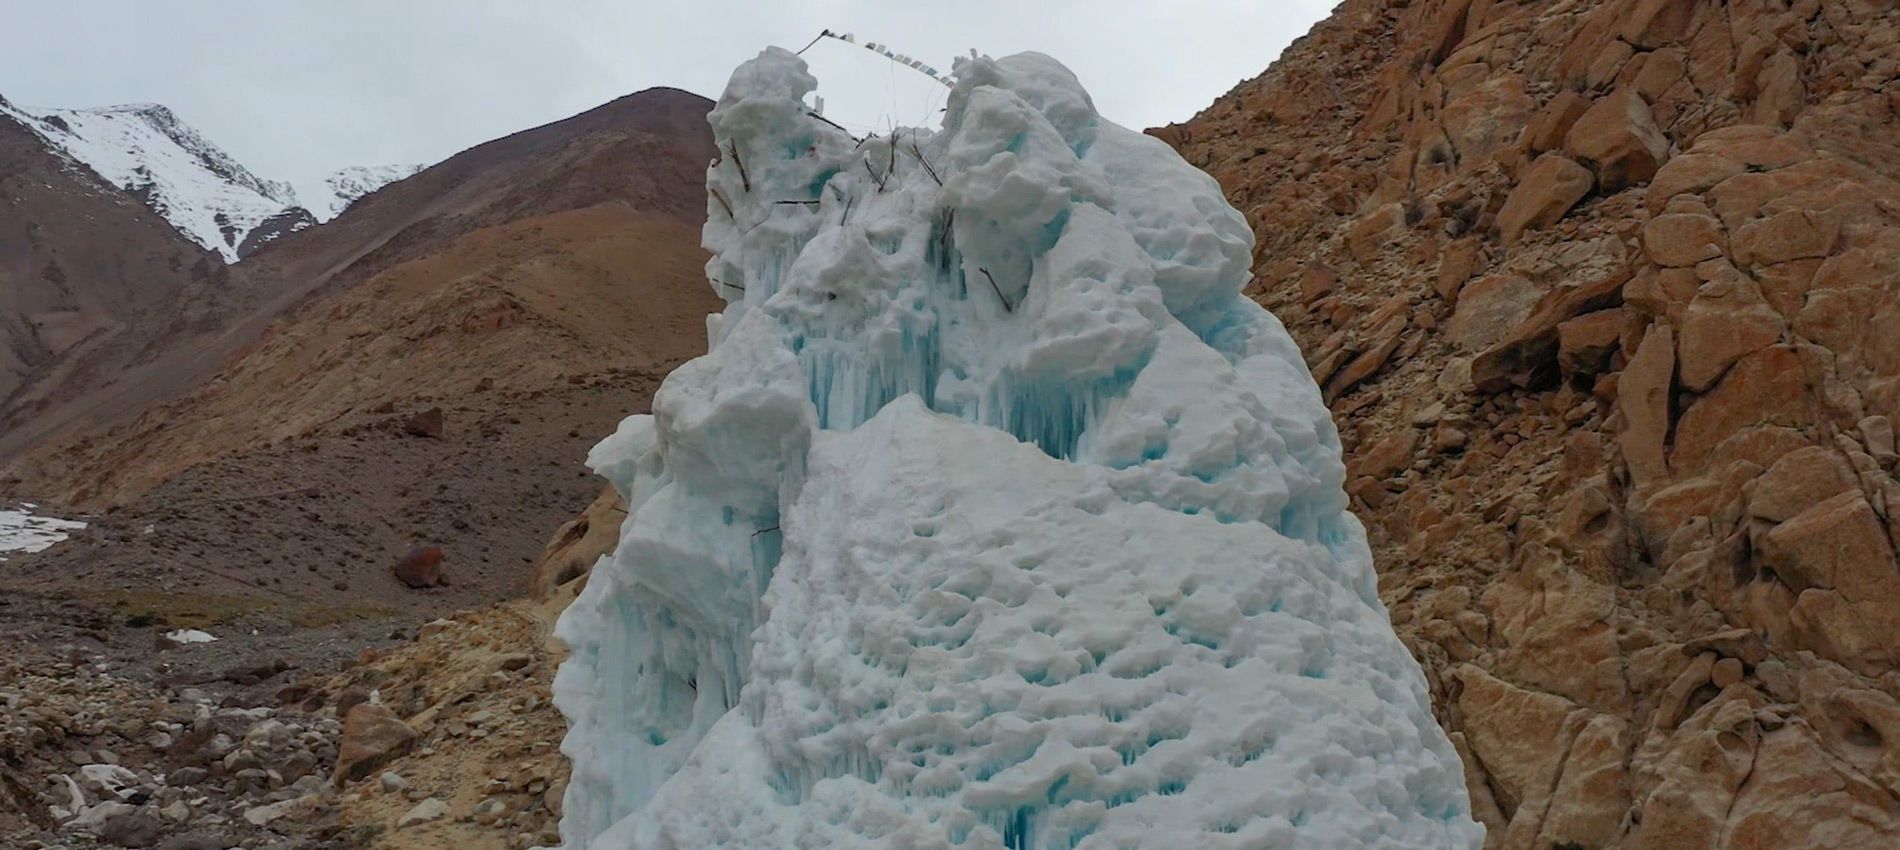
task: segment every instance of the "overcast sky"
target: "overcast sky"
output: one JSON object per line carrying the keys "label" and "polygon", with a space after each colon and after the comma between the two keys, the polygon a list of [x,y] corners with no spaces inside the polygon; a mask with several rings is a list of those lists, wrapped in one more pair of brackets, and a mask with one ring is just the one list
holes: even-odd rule
{"label": "overcast sky", "polygon": [[[1136,129],[1186,119],[1242,80],[1255,76],[1330,9],[1330,0],[976,0],[925,2],[880,0],[195,0],[60,0],[8,9],[6,47],[0,50],[0,95],[27,106],[82,107],[145,101],[163,103],[262,177],[306,182],[345,165],[436,162],[475,144],[578,113],[625,94],[655,86],[672,86],[716,98],[734,66],[770,44],[797,50],[825,27],[884,43],[944,70],[972,48],[996,57],[1028,49],[1051,54],[1075,71],[1106,118]],[[851,125],[918,124],[940,105],[943,91],[924,76],[855,47],[828,40],[806,52],[830,116]]]}

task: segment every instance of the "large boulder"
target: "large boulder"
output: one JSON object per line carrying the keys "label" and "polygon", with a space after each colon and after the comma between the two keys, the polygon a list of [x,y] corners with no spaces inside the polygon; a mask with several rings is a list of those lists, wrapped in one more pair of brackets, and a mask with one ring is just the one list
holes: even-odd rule
{"label": "large boulder", "polygon": [[406,586],[413,589],[425,589],[445,584],[441,571],[441,565],[445,558],[443,551],[440,547],[431,545],[416,548],[407,553],[392,566],[392,574]]}
{"label": "large boulder", "polygon": [[368,777],[414,748],[419,738],[418,733],[389,709],[379,705],[364,703],[351,708],[345,719],[342,735],[339,743],[335,779],[338,785]]}
{"label": "large boulder", "polygon": [[1800,648],[1811,649],[1866,674],[1877,675],[1897,662],[1894,635],[1900,635],[1900,574],[1884,525],[1857,488],[1816,504],[1773,528],[1760,541],[1761,562],[1799,594],[1790,621]]}
{"label": "large boulder", "polygon": [[1566,138],[1565,153],[1589,167],[1595,175],[1598,189],[1608,193],[1643,184],[1655,176],[1669,156],[1669,141],[1654,120],[1649,105],[1634,89],[1618,90],[1600,99],[1576,121]]}
{"label": "large boulder", "polygon": [[1528,231],[1550,227],[1563,218],[1565,214],[1588,194],[1595,179],[1588,169],[1561,154],[1545,153],[1534,161],[1507,198],[1497,217],[1497,228],[1505,244],[1515,244]]}

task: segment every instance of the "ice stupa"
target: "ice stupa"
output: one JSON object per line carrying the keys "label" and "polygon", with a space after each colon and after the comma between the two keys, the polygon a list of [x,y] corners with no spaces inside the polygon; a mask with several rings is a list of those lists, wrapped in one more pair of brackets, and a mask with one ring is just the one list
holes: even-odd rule
{"label": "ice stupa", "polygon": [[1042,54],[960,60],[942,127],[858,140],[813,114],[803,101],[817,83],[795,55],[774,47],[739,68],[709,119],[722,155],[708,171],[708,278],[729,305],[708,321],[711,350],[669,376],[648,415],[628,417],[588,458],[630,505],[616,553],[601,562],[556,631],[573,648],[554,685],[571,730],[562,748],[575,765],[561,829],[567,850],[654,848],[1479,848],[1458,758],[1430,713],[1425,678],[1388,625],[1362,527],[1347,510],[1337,433],[1296,347],[1276,318],[1242,296],[1254,237],[1211,180],[1158,141],[1105,121],[1070,71]]}

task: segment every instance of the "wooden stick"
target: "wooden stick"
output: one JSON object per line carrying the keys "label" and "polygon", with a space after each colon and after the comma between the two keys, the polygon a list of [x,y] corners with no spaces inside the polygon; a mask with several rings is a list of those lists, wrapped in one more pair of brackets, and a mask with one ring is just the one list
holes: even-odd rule
{"label": "wooden stick", "polygon": [[1013,307],[1001,291],[999,286],[986,268],[979,268],[991,284],[993,289],[996,293],[1005,308],[1006,312],[1013,314]]}
{"label": "wooden stick", "polygon": [[742,186],[746,192],[750,191],[749,177],[739,153],[738,153],[736,142],[731,145],[731,153],[742,179]]}
{"label": "wooden stick", "polygon": [[914,154],[932,178],[939,186],[943,186],[943,181],[935,171],[921,152],[915,140],[913,140],[912,149]]}

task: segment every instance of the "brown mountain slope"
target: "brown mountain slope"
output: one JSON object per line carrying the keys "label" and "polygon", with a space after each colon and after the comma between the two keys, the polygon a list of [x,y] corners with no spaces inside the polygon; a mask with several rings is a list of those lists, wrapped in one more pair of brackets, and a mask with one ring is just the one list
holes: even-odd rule
{"label": "brown mountain slope", "polygon": [[1558,0],[1539,2],[1350,0],[1262,77],[1244,84],[1189,123],[1153,131],[1217,177],[1258,229],[1257,297],[1289,323],[1333,404],[1349,455],[1355,508],[1367,519],[1393,620],[1428,672],[1438,713],[1461,749],[1491,848],[1869,848],[1894,846],[1900,825],[1900,574],[1892,541],[1900,526],[1894,423],[1900,407],[1900,121],[1900,11],[1865,0]]}
{"label": "brown mountain slope", "polygon": [[[195,245],[133,197],[47,148],[36,133],[0,114],[0,428],[40,416],[59,387],[72,384],[107,385],[170,338],[191,331],[202,310],[229,297],[231,284],[219,258]],[[0,436],[0,456],[5,455],[6,436]]]}
{"label": "brown mountain slope", "polygon": [[472,148],[438,165],[362,198],[334,221],[278,239],[230,270],[229,297],[193,316],[194,338],[154,349],[149,362],[102,390],[96,381],[60,386],[28,417],[0,419],[0,463],[15,457],[9,471],[25,479],[25,489],[58,495],[66,490],[59,479],[40,477],[47,464],[41,459],[17,460],[31,447],[40,446],[39,459],[54,449],[84,455],[90,448],[74,445],[84,436],[121,423],[147,406],[173,399],[206,381],[264,333],[266,327],[305,304],[344,291],[400,263],[425,256],[473,231],[548,214],[606,204],[697,223],[703,212],[703,169],[714,153],[703,119],[711,101],[674,89],[651,89],[617,100],[583,114]]}
{"label": "brown mountain slope", "polygon": [[[119,600],[122,594],[148,594],[162,610],[201,598],[234,599],[232,611],[264,610],[279,627],[324,611],[444,611],[518,595],[528,588],[528,563],[553,529],[596,496],[598,485],[580,464],[588,446],[645,403],[671,366],[705,349],[705,315],[720,306],[703,279],[704,253],[696,246],[710,142],[702,118],[711,103],[680,92],[655,89],[571,119],[479,147],[374,194],[331,223],[285,238],[234,268],[252,289],[221,339],[235,346],[213,377],[124,421],[43,448],[12,464],[19,492],[63,505],[112,509],[68,544],[9,564],[6,587]],[[445,552],[448,586],[420,592],[403,587],[389,569],[401,554],[428,543]]]}
{"label": "brown mountain slope", "polygon": [[[181,595],[218,594],[286,605],[440,611],[521,595],[528,586],[527,564],[553,528],[589,502],[599,488],[580,463],[588,447],[631,410],[641,409],[670,367],[704,349],[704,316],[718,305],[705,285],[694,230],[675,220],[606,205],[537,217],[468,234],[427,257],[403,263],[338,296],[312,303],[283,320],[215,380],[75,450],[49,457],[43,476],[71,488],[55,495],[77,502],[122,505],[68,544],[19,562],[6,582],[25,589],[119,592],[148,588]],[[388,569],[407,549],[440,544],[447,555],[450,586],[425,593],[404,590]],[[441,427],[411,434],[411,418],[432,408],[442,411]]]}

